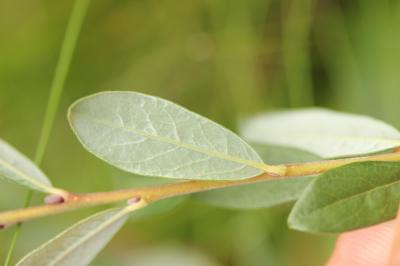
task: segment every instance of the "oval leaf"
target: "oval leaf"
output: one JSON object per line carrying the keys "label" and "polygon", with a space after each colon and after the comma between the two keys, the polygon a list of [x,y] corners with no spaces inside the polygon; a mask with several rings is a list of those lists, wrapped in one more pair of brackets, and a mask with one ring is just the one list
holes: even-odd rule
{"label": "oval leaf", "polygon": [[42,171],[31,161],[29,159],[7,143],[0,139],[0,176],[6,180],[22,185],[26,186],[32,189],[48,193],[58,193],[54,188],[53,190],[51,183]]}
{"label": "oval leaf", "polygon": [[251,143],[251,145],[254,149],[260,156],[265,163],[272,164],[286,164],[295,163],[308,162],[321,161],[322,159],[321,157],[310,152],[296,148],[291,147],[274,145],[270,145],[259,143]]}
{"label": "oval leaf", "polygon": [[291,146],[310,151],[325,158],[329,158],[353,155],[358,155],[376,152],[387,149],[400,146],[400,132],[391,126],[381,121],[365,116],[342,113],[319,108],[311,108],[302,110],[271,113],[257,116],[244,122],[241,128],[241,132],[245,139],[265,143]]}
{"label": "oval leaf", "polygon": [[[259,182],[253,184],[249,184],[209,191],[195,194],[194,197],[198,200],[220,207],[236,209],[252,209],[269,207],[280,204],[297,200],[305,189],[315,177],[311,176],[298,177],[283,179],[277,179]],[[320,160],[320,157],[305,151],[287,147],[271,146],[260,144],[252,144],[252,147],[258,152],[265,162],[275,164],[294,162],[308,162]]]}
{"label": "oval leaf", "polygon": [[264,171],[282,173],[283,168],[264,165],[256,152],[246,143],[230,131],[213,122],[171,102],[155,97],[133,92],[102,92],[79,100],[70,107],[69,114],[69,120],[72,128],[85,148],[100,158],[113,165],[126,171],[142,175],[174,178],[197,179],[226,180],[247,178],[259,175]]}
{"label": "oval leaf", "polygon": [[98,213],[83,220],[69,228],[49,241],[27,255],[16,265],[20,266],[24,265],[35,266],[48,266],[52,265],[63,266],[67,266],[71,265],[78,266],[88,265],[119,230],[127,220],[129,212],[139,208],[144,207],[144,203],[140,203],[124,208],[113,209]]}
{"label": "oval leaf", "polygon": [[317,177],[304,192],[300,199],[296,203],[289,217],[289,227],[303,231],[316,232],[342,232],[372,225],[395,218],[400,199],[400,163],[386,162],[363,162],[361,163],[355,163],[331,170]]}
{"label": "oval leaf", "polygon": [[310,183],[314,177],[310,176],[305,176],[301,177],[297,177],[279,180],[280,179],[259,182],[247,185],[242,185],[204,192],[194,195],[195,198],[209,204],[223,208],[238,209],[250,209],[267,208],[272,206],[294,201],[298,199],[304,190]]}

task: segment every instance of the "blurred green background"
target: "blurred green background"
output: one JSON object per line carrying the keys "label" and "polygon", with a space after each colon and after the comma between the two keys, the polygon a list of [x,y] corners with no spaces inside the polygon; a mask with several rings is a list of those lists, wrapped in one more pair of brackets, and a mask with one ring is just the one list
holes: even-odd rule
{"label": "blurred green background", "polygon": [[[193,0],[189,1],[169,0],[140,0],[124,1],[98,0],[92,2],[85,20],[45,158],[43,168],[55,185],[77,192],[101,191],[123,186],[131,178],[95,158],[83,149],[73,135],[65,118],[67,108],[75,99],[101,90],[135,90],[169,99],[235,130],[238,118],[271,109],[316,105],[370,115],[382,119],[399,127],[400,71],[400,1],[274,0]],[[290,205],[255,211],[237,211],[218,209],[188,199],[169,211],[132,219],[99,256],[93,265],[165,265],[168,260],[176,260],[172,265],[230,265],[234,266],[281,265],[321,265],[328,258],[335,236],[315,236],[289,230],[285,225]],[[73,1],[0,0],[0,136],[31,157],[34,153],[39,135],[52,77]],[[24,225],[17,247],[17,258],[69,225],[95,211],[90,209],[29,222]],[[0,191],[0,209],[5,210],[23,206],[25,189],[1,182]],[[0,257],[4,259],[13,229],[0,232]],[[34,205],[42,201],[42,195],[35,195]],[[159,259],[161,263],[147,261]]]}

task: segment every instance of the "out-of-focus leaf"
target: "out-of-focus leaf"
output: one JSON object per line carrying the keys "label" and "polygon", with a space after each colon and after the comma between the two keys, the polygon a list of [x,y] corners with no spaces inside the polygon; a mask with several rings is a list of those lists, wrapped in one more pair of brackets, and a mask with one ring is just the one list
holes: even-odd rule
{"label": "out-of-focus leaf", "polygon": [[[124,266],[220,266],[220,264],[206,254],[200,250],[195,249],[191,248],[178,246],[171,244],[168,246],[163,246],[153,247],[146,249],[139,249],[131,251],[127,254],[122,254],[116,259],[117,265]],[[101,264],[101,261],[98,262]]]}
{"label": "out-of-focus leaf", "polygon": [[400,146],[400,132],[391,126],[379,120],[364,116],[349,114],[318,108],[312,108],[300,110],[269,113],[257,116],[244,122],[241,127],[241,131],[244,138],[253,141],[271,144],[291,146],[310,151],[325,158],[339,157],[353,155],[358,155],[375,152],[395,147]]}
{"label": "out-of-focus leaf", "polygon": [[52,187],[51,183],[42,171],[32,162],[29,159],[7,143],[0,139],[0,178],[22,185],[26,186],[32,189],[48,193],[54,193],[57,191]]}
{"label": "out-of-focus leaf", "polygon": [[360,163],[355,163],[331,170],[317,177],[304,192],[293,208],[289,218],[289,227],[303,231],[316,232],[341,232],[372,225],[394,218],[400,201],[400,163],[386,162],[364,162]]}
{"label": "out-of-focus leaf", "polygon": [[275,145],[269,145],[261,143],[250,143],[254,149],[260,156],[265,163],[272,164],[280,164],[295,163],[308,162],[319,161],[323,159],[321,157],[310,152],[300,149],[291,147]]}
{"label": "out-of-focus leaf", "polygon": [[224,208],[241,209],[250,209],[265,208],[280,204],[297,200],[301,194],[313,179],[312,175],[303,177],[297,177],[280,180],[272,180],[254,183],[247,185],[243,185],[231,187],[199,193],[194,195],[195,198],[207,203]]}
{"label": "out-of-focus leaf", "polygon": [[117,167],[135,174],[174,178],[220,180],[231,180],[247,178],[259,175],[265,171],[280,173],[285,170],[279,167],[265,165],[255,151],[235,134],[221,126],[207,119],[169,101],[135,92],[103,92],[80,99],[69,108],[69,121],[75,133],[85,148],[100,158]]}
{"label": "out-of-focus leaf", "polygon": [[67,266],[71,265],[78,266],[89,264],[94,258],[104,247],[118,231],[126,221],[130,212],[144,206],[143,201],[136,204],[123,208],[113,209],[98,213],[83,220],[69,228],[40,247],[34,250],[17,263],[18,266],[26,265],[33,266]]}
{"label": "out-of-focus leaf", "polygon": [[[253,184],[243,185],[215,190],[199,193],[194,195],[195,198],[204,202],[221,207],[239,209],[246,209],[263,208],[296,200],[313,179],[313,176],[305,176],[283,179],[277,179],[259,182]],[[305,151],[287,147],[271,146],[260,144],[252,144],[253,148],[258,152],[265,162],[274,164],[285,163],[301,162],[318,161],[320,157]]]}

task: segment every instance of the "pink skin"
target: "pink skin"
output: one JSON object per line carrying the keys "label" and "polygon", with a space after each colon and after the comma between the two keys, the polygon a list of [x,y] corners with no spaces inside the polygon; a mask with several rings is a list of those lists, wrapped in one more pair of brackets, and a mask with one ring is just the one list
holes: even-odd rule
{"label": "pink skin", "polygon": [[394,239],[396,221],[390,221],[385,223],[370,227],[342,234],[337,240],[335,249],[326,266],[384,266],[388,264],[392,243]]}

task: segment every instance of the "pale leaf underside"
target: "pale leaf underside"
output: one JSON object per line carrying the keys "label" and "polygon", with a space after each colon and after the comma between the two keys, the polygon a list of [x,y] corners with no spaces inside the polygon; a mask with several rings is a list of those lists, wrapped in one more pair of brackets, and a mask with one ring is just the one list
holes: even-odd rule
{"label": "pale leaf underside", "polygon": [[108,210],[91,216],[70,227],[63,232],[27,255],[16,265],[21,266],[67,266],[71,265],[78,266],[83,266],[89,264],[93,259],[120,229],[126,221],[130,212],[145,206],[144,202],[140,202],[134,205],[122,208]]}
{"label": "pale leaf underside", "polygon": [[23,185],[35,190],[38,190],[44,192],[52,193],[54,190],[52,187],[51,183],[42,171],[32,162],[29,159],[7,143],[0,139],[0,177],[8,181]]}
{"label": "pale leaf underside", "polygon": [[82,144],[92,153],[109,163],[126,171],[143,175],[175,178],[196,179],[227,180],[249,178],[260,174],[264,171],[283,170],[279,168],[270,167],[264,164],[256,152],[245,142],[228,130],[219,125],[184,108],[163,99],[134,92],[103,92],[79,100],[70,107],[69,118],[71,125]]}
{"label": "pale leaf underside", "polygon": [[360,115],[349,114],[327,110],[320,108],[310,108],[291,111],[275,112],[260,115],[243,122],[241,128],[241,132],[244,138],[253,141],[264,143],[279,145],[291,146],[310,151],[325,158],[331,158],[344,156],[359,155],[376,152],[400,146],[400,132],[391,126],[383,122],[376,119]]}

